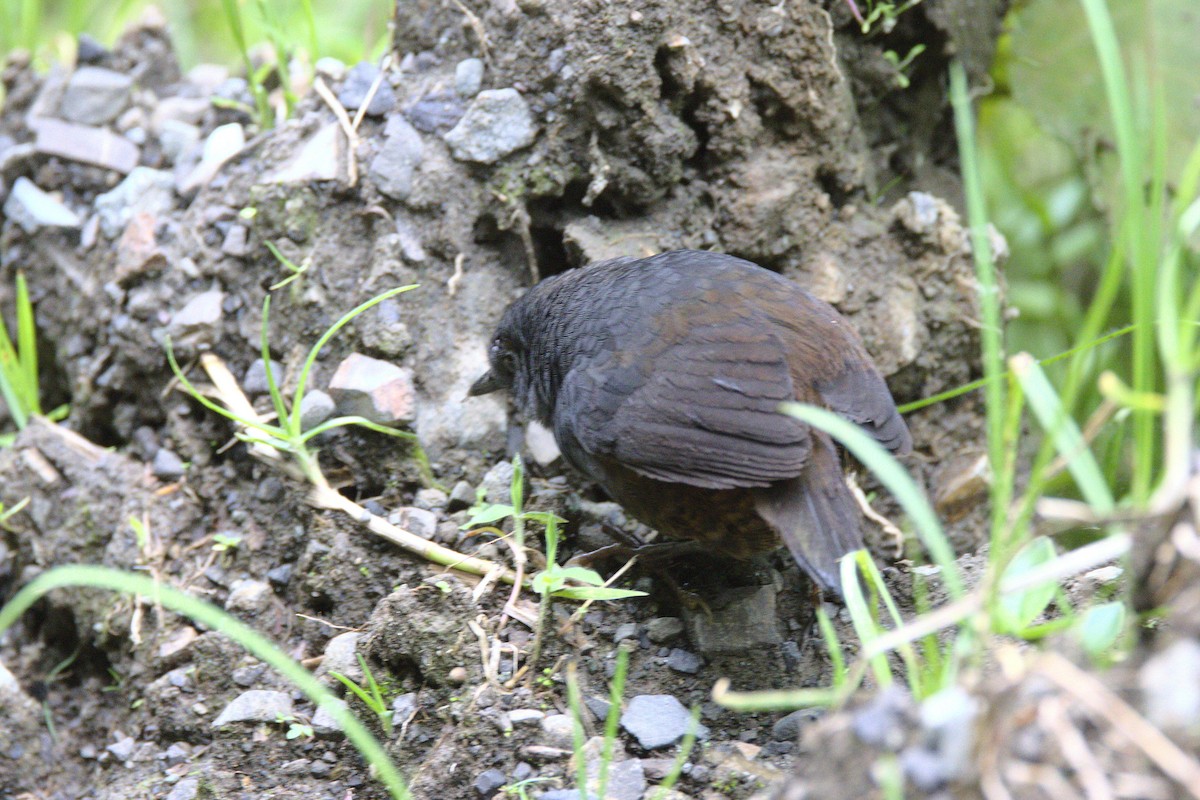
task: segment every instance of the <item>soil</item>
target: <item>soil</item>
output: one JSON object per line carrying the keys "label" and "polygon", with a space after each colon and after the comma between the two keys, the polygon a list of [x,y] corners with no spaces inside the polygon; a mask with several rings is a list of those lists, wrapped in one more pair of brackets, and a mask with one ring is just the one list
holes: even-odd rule
{"label": "soil", "polygon": [[[837,306],[856,326],[901,404],[957,386],[979,375],[973,271],[957,211],[956,165],[942,76],[955,53],[978,79],[988,65],[1005,3],[970,0],[921,5],[901,15],[889,32],[862,37],[844,2],[683,2],[645,7],[567,0],[446,3],[421,0],[397,4],[394,56],[384,75],[393,102],[361,118],[351,145],[319,93],[307,93],[286,122],[259,130],[245,85],[205,68],[181,75],[162,24],[149,19],[91,62],[135,78],[124,108],[104,125],[138,145],[138,163],[175,177],[166,203],[126,199],[130,212],[106,229],[97,200],[125,175],[29,146],[62,98],[70,70],[37,71],[16,56],[5,66],[0,138],[0,200],[24,176],[81,216],[80,226],[28,230],[6,217],[0,230],[0,305],[8,320],[16,271],[26,274],[36,311],[45,407],[70,404],[61,426],[37,420],[0,453],[0,503],[30,502],[0,533],[0,600],[55,565],[99,564],[146,573],[232,611],[312,668],[355,672],[354,650],[407,711],[387,747],[419,798],[490,798],[500,787],[480,780],[496,769],[506,784],[534,776],[533,794],[571,783],[567,754],[546,725],[514,725],[512,711],[563,712],[567,663],[576,661],[585,697],[605,696],[618,645],[632,652],[626,696],[667,695],[700,708],[709,739],[692,756],[676,797],[749,797],[802,790],[820,796],[879,796],[874,750],[852,734],[854,713],[813,714],[781,734],[778,713],[736,714],[711,702],[711,686],[724,676],[739,690],[827,685],[832,673],[814,622],[812,590],[783,557],[742,568],[678,565],[674,582],[636,569],[618,583],[648,591],[646,598],[596,604],[564,632],[556,632],[577,604],[560,602],[531,680],[512,680],[509,652],[531,650],[530,628],[503,615],[508,589],[427,562],[371,534],[358,518],[311,505],[309,487],[236,440],[234,426],[181,391],[164,357],[167,337],[192,381],[207,386],[199,355],[219,356],[261,410],[268,408],[258,360],[263,296],[272,294],[270,349],[290,390],[312,342],[347,310],[391,286],[420,285],[354,320],[316,360],[310,386],[325,389],[351,352],[391,362],[412,374],[406,414],[444,491],[426,485],[410,447],[360,428],[322,436],[319,457],[328,481],[347,498],[451,548],[506,564],[511,552],[495,535],[460,531],[479,490],[493,503],[509,497],[507,461],[527,435],[500,398],[466,399],[466,389],[485,367],[486,338],[505,304],[538,278],[599,259],[686,247],[729,251],[787,275]],[[0,798],[384,797],[338,730],[291,738],[274,718],[213,727],[213,718],[245,690],[274,690],[294,700],[295,720],[310,721],[315,710],[281,678],[222,635],[138,600],[97,590],[59,590],[40,601],[0,641]],[[917,450],[907,465],[947,516],[954,543],[970,557],[984,537],[980,401],[969,396],[910,415]],[[458,160],[444,138],[473,101],[456,90],[456,68],[467,57],[483,60],[483,89],[517,89],[538,127],[532,141],[490,162]],[[604,524],[636,527],[558,462],[529,459],[528,505],[567,518],[563,557],[605,543]],[[237,123],[249,134],[247,143],[207,181],[185,181],[214,129]],[[421,140],[404,189],[379,161],[399,116]],[[625,753],[651,776],[676,749],[645,750],[623,733]],[[924,42],[904,90],[885,51],[904,52]],[[981,678],[972,692],[1017,695],[1020,675]],[[197,145],[176,149],[166,134],[182,120],[199,131]],[[878,512],[898,519],[898,508],[864,476]],[[305,272],[273,291],[290,274],[266,248],[268,241]],[[325,63],[319,77],[337,92],[353,79]],[[895,540],[876,533],[881,564],[893,563]],[[903,598],[909,564],[887,568]],[[498,666],[481,657],[480,639],[505,653]],[[844,641],[853,640],[843,613],[831,606]]]}

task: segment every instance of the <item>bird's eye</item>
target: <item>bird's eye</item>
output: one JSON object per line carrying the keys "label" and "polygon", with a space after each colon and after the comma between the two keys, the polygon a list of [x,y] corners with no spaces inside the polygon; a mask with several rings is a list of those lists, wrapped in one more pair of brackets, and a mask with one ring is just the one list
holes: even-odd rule
{"label": "bird's eye", "polygon": [[515,353],[500,340],[497,339],[492,342],[490,349],[490,359],[493,365],[499,370],[507,374],[511,374],[515,372],[517,359]]}

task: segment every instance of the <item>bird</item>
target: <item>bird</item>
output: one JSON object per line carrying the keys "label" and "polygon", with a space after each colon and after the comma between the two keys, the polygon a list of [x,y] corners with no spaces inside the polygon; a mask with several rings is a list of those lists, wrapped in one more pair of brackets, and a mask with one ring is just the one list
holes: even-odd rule
{"label": "bird", "polygon": [[549,428],[566,462],[599,486],[629,514],[670,539],[689,540],[717,555],[744,560],[786,545],[798,564],[826,594],[843,595],[837,560],[862,546],[861,511],[846,483],[839,450],[828,434],[780,411],[782,404],[795,401],[823,406],[859,426],[895,455],[908,454],[912,438],[887,386],[855,331],[839,312],[786,277],[742,258],[710,251],[675,250],[644,258],[620,257],[561,272],[538,283],[505,309],[488,346],[488,370],[469,388],[469,397],[507,390],[520,414]]}

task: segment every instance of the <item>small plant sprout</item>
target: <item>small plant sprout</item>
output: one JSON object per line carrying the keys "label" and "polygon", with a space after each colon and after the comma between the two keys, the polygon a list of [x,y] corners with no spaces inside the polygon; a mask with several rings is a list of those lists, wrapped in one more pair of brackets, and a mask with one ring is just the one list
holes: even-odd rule
{"label": "small plant sprout", "polygon": [[234,551],[239,547],[242,540],[239,536],[222,533],[217,533],[213,535],[213,541],[212,550],[219,553],[228,553]]}
{"label": "small plant sprout", "polygon": [[281,265],[287,269],[290,274],[285,278],[269,287],[272,292],[297,281],[302,277],[311,266],[311,256],[304,259],[302,265],[297,265],[284,255],[273,242],[264,242],[267,248]]}
{"label": "small plant sprout", "polygon": [[357,697],[375,714],[381,725],[387,739],[391,739],[393,734],[393,714],[384,697],[383,692],[366,662],[363,656],[359,653],[357,659],[364,676],[365,688],[343,674],[332,671],[329,674],[339,681]]}
{"label": "small plant sprout", "polygon": [[11,530],[7,525],[7,521],[26,507],[29,504],[30,500],[27,496],[10,508],[5,508],[4,504],[0,501],[0,529]]}
{"label": "small plant sprout", "polygon": [[288,730],[285,737],[289,740],[297,739],[301,737],[312,738],[316,735],[313,727],[310,723],[301,722],[296,716],[289,714],[277,713],[276,722],[282,724],[288,724]]}
{"label": "small plant sprout", "polygon": [[[34,314],[26,280],[22,272],[17,272],[15,306],[15,341],[10,336],[7,326],[0,322],[0,395],[15,426],[20,430],[27,425],[31,416],[43,414],[40,400],[38,362]],[[48,416],[52,421],[66,417],[67,405],[54,409]],[[0,444],[9,443],[13,437],[9,436],[0,440]]]}

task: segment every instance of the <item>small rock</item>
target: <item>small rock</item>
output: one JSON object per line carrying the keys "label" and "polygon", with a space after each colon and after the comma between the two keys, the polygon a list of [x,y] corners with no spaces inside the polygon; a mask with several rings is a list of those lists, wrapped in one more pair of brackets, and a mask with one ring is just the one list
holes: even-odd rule
{"label": "small rock", "polygon": [[179,780],[174,786],[166,797],[166,800],[195,800],[199,797],[200,783],[200,779],[196,777],[186,777]]}
{"label": "small rock", "polygon": [[540,710],[528,708],[521,708],[519,709],[514,709],[508,712],[509,719],[514,726],[529,725],[536,723],[540,723],[547,715]]}
{"label": "small rock", "polygon": [[300,418],[301,428],[306,431],[320,424],[330,418],[336,410],[336,404],[330,395],[320,390],[308,390],[301,401],[300,408]]}
{"label": "small rock", "polygon": [[[247,369],[242,379],[242,389],[248,395],[253,396],[265,394],[269,392],[266,369],[261,358],[253,361]],[[282,386],[284,375],[283,365],[272,359],[270,365],[272,376],[277,387]]]}
{"label": "small rock", "polygon": [[411,370],[352,352],[338,367],[329,385],[329,393],[342,414],[360,416],[382,425],[399,425],[411,423],[415,418],[415,395]]}
{"label": "small rock", "polygon": [[176,629],[162,642],[157,652],[158,659],[167,660],[184,651],[198,638],[199,634],[193,627],[186,625]]}
{"label": "small rock", "polygon": [[268,582],[256,580],[245,579],[234,581],[225,604],[225,610],[232,612],[241,612],[249,614],[256,614],[268,609],[274,596],[273,590]]}
{"label": "small rock", "polygon": [[399,510],[398,517],[394,524],[424,539],[432,539],[436,532],[438,520],[436,514],[424,509],[413,507],[406,507]]}
{"label": "small rock", "polygon": [[477,793],[482,797],[491,798],[495,792],[507,783],[507,777],[502,771],[493,768],[480,773],[474,781],[473,785]]}
{"label": "small rock", "polygon": [[332,765],[322,760],[312,762],[309,768],[309,772],[313,777],[322,778],[328,776],[332,769]]}
{"label": "small rock", "polygon": [[132,737],[124,736],[116,742],[107,746],[106,749],[116,760],[123,762],[129,760],[133,754],[136,746],[136,742]]}
{"label": "small rock", "polygon": [[267,178],[271,182],[282,185],[293,184],[306,184],[313,181],[336,181],[342,173],[341,167],[345,145],[345,136],[338,123],[332,122],[323,126],[298,147],[294,155]]}
{"label": "small rock", "polygon": [[82,219],[61,202],[42,190],[26,177],[22,176],[17,178],[9,195],[3,206],[4,215],[15,222],[28,233],[32,234],[42,227],[80,228]]}
{"label": "small rock", "polygon": [[274,722],[281,716],[291,716],[293,709],[293,702],[290,694],[283,692],[267,690],[250,690],[244,692],[228,704],[211,725],[212,728],[219,728],[225,725],[237,722]]}
{"label": "small rock", "polygon": [[[129,221],[117,244],[117,250],[115,268],[115,278],[119,284],[123,284],[133,277],[150,273],[161,269],[167,265],[166,256],[158,244],[156,234],[156,218],[149,213],[137,212]],[[159,301],[156,295],[153,303],[157,307]],[[131,302],[130,306],[131,312],[135,305]]]}
{"label": "small rock", "polygon": [[[370,62],[362,61],[350,69],[342,86],[338,93],[338,100],[347,110],[354,111],[361,107],[372,87],[381,74],[379,68]],[[384,79],[379,81],[378,88],[366,108],[366,114],[372,116],[381,116],[393,109],[396,103],[395,93],[388,81]]]}
{"label": "small rock", "polygon": [[438,91],[426,95],[405,109],[405,115],[414,127],[420,132],[430,134],[451,129],[463,118],[465,107],[456,93]]}
{"label": "small rock", "polygon": [[172,119],[162,121],[159,143],[167,160],[173,164],[199,144],[201,132],[196,125]]}
{"label": "small rock", "polygon": [[137,167],[140,154],[139,148],[131,141],[106,129],[75,124],[47,118],[40,118],[30,124],[36,131],[35,148],[40,153],[116,171],[125,174]]}
{"label": "small rock", "polygon": [[446,508],[448,501],[447,495],[439,489],[430,487],[419,490],[414,497],[414,506],[418,509],[429,511],[442,511]]}
{"label": "small rock", "polygon": [[88,125],[106,125],[118,117],[128,103],[133,83],[132,77],[109,69],[85,65],[76,70],[69,79],[59,106],[59,116],[68,121]]}
{"label": "small rock", "polygon": [[691,640],[701,654],[708,655],[739,653],[753,648],[779,644],[782,640],[776,624],[776,589],[771,585],[755,587],[739,587],[722,592],[716,602],[710,603],[711,615],[707,613],[688,613]]}
{"label": "small rock", "polygon": [[609,699],[603,697],[590,695],[584,698],[584,704],[597,720],[606,720],[611,708],[611,703]]}
{"label": "small rock", "polygon": [[152,474],[161,480],[172,481],[179,479],[185,474],[185,465],[178,455],[165,447],[159,449],[153,459],[151,467]]}
{"label": "small rock", "polygon": [[418,708],[418,698],[416,692],[409,692],[395,697],[392,702],[392,707],[393,719],[396,724],[402,724],[409,720],[416,712]]}
{"label": "small rock", "polygon": [[321,675],[336,672],[345,676],[356,682],[362,681],[364,677],[363,672],[357,658],[357,646],[363,634],[355,631],[350,631],[338,635],[329,640],[325,647],[321,664],[317,674]]}
{"label": "small rock", "polygon": [[455,71],[455,90],[462,98],[469,99],[475,96],[480,90],[484,73],[484,64],[482,60],[477,58],[469,58],[457,63]]}
{"label": "small rock", "polygon": [[200,162],[184,177],[177,184],[178,191],[182,194],[188,194],[211,181],[223,165],[245,147],[245,132],[239,123],[229,123],[216,128],[206,137]]}
{"label": "small rock", "polygon": [[332,81],[337,82],[343,80],[346,74],[347,70],[345,63],[338,59],[330,56],[320,57],[315,63],[314,68],[315,73]]}
{"label": "small rock", "polygon": [[381,192],[396,200],[405,201],[412,192],[414,174],[423,157],[424,146],[420,135],[403,115],[396,114],[389,118],[384,134],[385,139],[378,153],[371,162],[369,173]]}
{"label": "small rock", "polygon": [[224,300],[225,294],[219,290],[213,289],[196,295],[190,300],[177,312],[172,317],[170,325],[173,333],[182,333],[199,329],[213,328],[220,323],[223,315],[222,305]]}
{"label": "small rock", "polygon": [[945,765],[936,753],[924,747],[909,747],[901,754],[900,761],[906,777],[923,793],[935,792],[945,786],[948,780],[948,776]]}
{"label": "small rock", "polygon": [[462,685],[468,680],[469,674],[465,667],[459,666],[455,666],[448,671],[447,678],[448,682],[453,685]]}
{"label": "small rock", "polygon": [[81,64],[94,64],[101,61],[109,55],[109,51],[99,42],[91,36],[85,33],[81,33],[77,38],[77,42],[76,61]]}
{"label": "small rock", "polygon": [[635,737],[642,748],[650,750],[671,745],[681,740],[690,729],[695,731],[698,738],[708,737],[708,729],[697,722],[693,728],[690,713],[675,697],[668,695],[640,695],[631,699],[620,720],[622,728]]}
{"label": "small rock", "polygon": [[458,124],[444,136],[453,156],[460,160],[486,164],[491,164],[512,153],[531,144],[536,137],[536,123],[526,101],[516,89],[506,88],[497,90],[484,90],[477,95]]}
{"label": "small rock", "polygon": [[[313,716],[311,722],[315,734],[323,736],[326,736],[342,732],[341,726],[334,717],[324,705],[318,707]],[[336,700],[338,705],[344,709],[349,707],[345,700],[338,698]]]}
{"label": "small rock", "polygon": [[801,728],[819,717],[821,713],[819,709],[803,708],[792,712],[778,720],[772,727],[772,737],[778,741],[794,742],[798,738]]}
{"label": "small rock", "polygon": [[684,625],[681,619],[674,617],[660,617],[652,619],[646,623],[646,630],[648,638],[655,643],[663,643],[671,640],[682,634],[684,630]]}
{"label": "small rock", "polygon": [[239,258],[244,258],[253,251],[249,238],[249,231],[247,227],[239,224],[230,226],[224,238],[221,249],[225,254]]}
{"label": "small rock", "polygon": [[95,208],[99,217],[101,230],[109,238],[115,238],[127,226],[134,215],[140,212],[156,217],[164,215],[173,208],[175,199],[173,178],[169,172],[139,166],[135,168],[113,189],[96,197]]}
{"label": "small rock", "polygon": [[672,670],[686,674],[695,674],[699,672],[703,665],[703,660],[700,656],[685,650],[678,648],[673,648],[667,658],[666,664]]}
{"label": "small rock", "polygon": [[938,221],[940,207],[938,199],[928,193],[916,191],[910,191],[893,209],[893,213],[905,228],[918,235],[926,235],[933,232]]}
{"label": "small rock", "polygon": [[613,637],[613,642],[618,643],[627,639],[638,639],[639,627],[636,622],[627,622],[619,625],[614,632]]}
{"label": "small rock", "polygon": [[574,739],[574,722],[570,715],[564,714],[552,714],[544,717],[540,722],[544,743],[552,747],[572,748]]}
{"label": "small rock", "polygon": [[177,742],[170,745],[164,752],[163,756],[168,766],[173,766],[184,762],[191,758],[192,752],[191,748],[188,744],[181,742]]}
{"label": "small rock", "polygon": [[451,513],[471,507],[475,502],[475,491],[473,486],[466,481],[459,480],[452,489],[448,499],[446,510]]}
{"label": "small rock", "polygon": [[267,571],[266,575],[268,579],[276,588],[281,589],[286,588],[290,582],[294,569],[294,565],[290,563],[286,563],[273,568]]}
{"label": "small rock", "polygon": [[494,504],[511,504],[511,486],[514,474],[512,462],[502,461],[491,467],[485,475],[481,483],[484,490],[484,496],[487,503]]}
{"label": "small rock", "polygon": [[860,740],[867,744],[895,751],[901,747],[906,737],[907,714],[911,706],[911,701],[907,693],[901,688],[894,686],[878,693],[864,706],[855,712],[853,720],[853,730]]}

